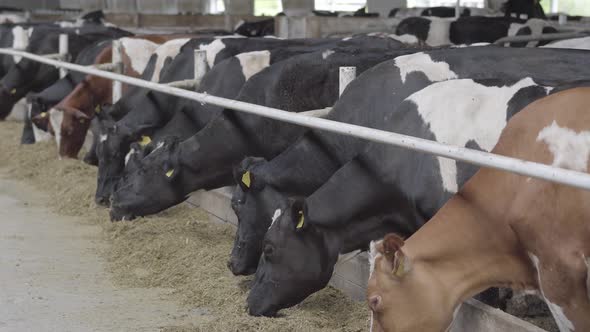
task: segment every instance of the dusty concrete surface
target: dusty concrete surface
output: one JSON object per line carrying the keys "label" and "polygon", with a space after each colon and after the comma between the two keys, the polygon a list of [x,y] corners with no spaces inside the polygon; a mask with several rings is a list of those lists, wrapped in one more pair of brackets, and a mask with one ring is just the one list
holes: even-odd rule
{"label": "dusty concrete surface", "polygon": [[121,288],[114,285],[106,271],[106,263],[99,253],[107,246],[101,235],[101,226],[84,224],[75,218],[54,215],[45,207],[46,197],[23,184],[3,179],[0,172],[0,263],[0,331],[158,331],[162,326],[194,324],[205,318],[202,310],[189,310],[161,297],[170,291],[163,289]]}

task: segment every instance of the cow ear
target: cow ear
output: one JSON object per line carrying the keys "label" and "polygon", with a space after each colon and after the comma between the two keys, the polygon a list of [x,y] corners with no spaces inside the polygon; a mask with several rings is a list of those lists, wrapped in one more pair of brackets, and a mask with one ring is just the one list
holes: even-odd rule
{"label": "cow ear", "polygon": [[255,176],[251,169],[257,165],[266,162],[266,160],[262,158],[251,157],[247,157],[239,164],[233,169],[233,173],[234,179],[242,189],[243,191],[258,190],[263,189],[264,185],[263,183],[257,183],[261,181],[256,181]]}
{"label": "cow ear", "polygon": [[306,216],[303,208],[304,204],[304,200],[301,198],[297,198],[292,201],[291,207],[291,211],[292,221],[296,231],[304,231],[307,227]]}
{"label": "cow ear", "polygon": [[410,258],[403,252],[402,248],[404,244],[403,239],[396,234],[387,234],[383,241],[381,249],[382,253],[385,257],[391,264],[393,268],[391,272],[394,276],[400,278],[407,274],[411,269],[412,264]]}

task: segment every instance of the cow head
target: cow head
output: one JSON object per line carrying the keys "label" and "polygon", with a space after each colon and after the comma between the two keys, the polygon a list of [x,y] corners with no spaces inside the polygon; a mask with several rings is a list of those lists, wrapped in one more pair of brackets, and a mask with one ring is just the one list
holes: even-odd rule
{"label": "cow head", "polygon": [[59,146],[59,153],[60,157],[77,158],[78,153],[82,147],[86,138],[86,135],[90,126],[91,118],[79,109],[63,105],[58,105],[53,108],[64,113],[60,132],[61,138]]}
{"label": "cow head", "polygon": [[[255,273],[263,248],[264,236],[271,223],[279,217],[288,207],[288,198],[269,185],[254,184],[255,179],[248,167],[237,167],[234,171],[234,178],[238,184],[232,197],[231,205],[238,219],[238,227],[236,232],[234,244],[228,266],[234,275],[249,275]],[[265,161],[260,158],[249,158],[244,161],[251,161],[256,163]]]}
{"label": "cow head", "polygon": [[47,104],[40,98],[30,98],[30,116],[31,120],[36,127],[46,132],[50,131],[49,130],[49,112],[48,114],[49,109]]}
{"label": "cow head", "polygon": [[118,181],[123,170],[125,157],[129,149],[129,146],[132,140],[126,132],[125,128],[115,125],[111,119],[100,119],[98,126],[98,139],[96,149],[98,163],[97,188],[95,196],[96,203],[103,206],[108,206],[115,185]]}
{"label": "cow head", "polygon": [[441,286],[436,277],[422,264],[413,261],[403,250],[404,242],[400,237],[394,234],[389,234],[381,241],[371,243],[371,272],[367,292],[367,299],[371,314],[371,331],[392,331],[399,332],[422,331],[446,331],[452,322],[454,310],[446,297],[441,294],[440,290]]}
{"label": "cow head", "polygon": [[161,146],[155,149],[138,163],[134,167],[130,172],[126,173],[116,185],[113,193],[111,207],[111,220],[130,220],[137,216],[142,216],[159,212],[167,207],[175,205],[185,200],[186,196],[182,191],[181,175],[183,171],[178,162],[178,138],[170,137],[163,141]]}
{"label": "cow head", "polygon": [[311,294],[325,287],[332,276],[334,266],[338,258],[338,248],[334,249],[328,234],[316,226],[308,223],[303,212],[303,201],[299,199],[291,202],[290,206],[277,217],[268,230],[264,239],[263,251],[256,274],[255,281],[247,300],[250,314],[257,316],[274,316],[278,310],[298,304]]}

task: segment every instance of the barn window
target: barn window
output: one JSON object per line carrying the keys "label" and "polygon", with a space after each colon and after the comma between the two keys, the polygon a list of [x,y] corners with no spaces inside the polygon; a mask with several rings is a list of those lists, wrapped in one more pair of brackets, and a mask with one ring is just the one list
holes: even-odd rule
{"label": "barn window", "polygon": [[569,15],[590,16],[590,7],[587,0],[542,0],[541,3],[545,12],[547,13],[554,12],[564,13]]}
{"label": "barn window", "polygon": [[282,4],[281,0],[255,0],[254,7],[254,14],[257,16],[274,16],[282,11]]}
{"label": "barn window", "polygon": [[315,0],[315,10],[337,11],[341,11],[352,12],[357,10],[365,6],[366,6],[366,0]]}
{"label": "barn window", "polygon": [[224,12],[225,10],[224,0],[209,0],[207,3],[207,7],[206,12],[210,14],[220,14]]}
{"label": "barn window", "polygon": [[[440,6],[455,7],[456,3],[456,0],[407,0],[407,7],[411,8],[414,7],[435,7]],[[461,0],[460,4],[463,7],[470,7],[483,8],[485,5],[485,0]]]}

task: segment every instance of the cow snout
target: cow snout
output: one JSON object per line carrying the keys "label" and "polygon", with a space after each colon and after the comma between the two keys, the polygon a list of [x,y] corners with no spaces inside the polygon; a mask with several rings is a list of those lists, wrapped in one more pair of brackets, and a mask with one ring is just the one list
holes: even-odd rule
{"label": "cow snout", "polygon": [[227,266],[230,271],[236,276],[243,275],[251,275],[255,273],[256,272],[256,268],[254,267],[250,267],[246,264],[242,262],[239,262],[232,258],[230,258],[227,263]]}
{"label": "cow snout", "polygon": [[102,196],[98,196],[94,198],[97,205],[102,206],[108,207],[110,205],[110,201],[109,197]]}

